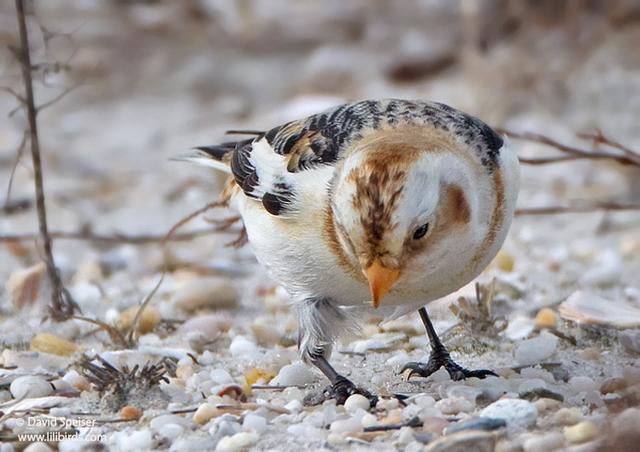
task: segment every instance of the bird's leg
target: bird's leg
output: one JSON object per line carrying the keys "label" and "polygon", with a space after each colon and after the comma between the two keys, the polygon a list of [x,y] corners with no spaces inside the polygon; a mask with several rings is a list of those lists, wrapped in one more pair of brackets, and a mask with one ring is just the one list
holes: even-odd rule
{"label": "bird's leg", "polygon": [[440,367],[444,367],[449,374],[452,380],[456,381],[472,377],[476,377],[482,379],[488,376],[497,376],[493,371],[484,369],[474,370],[470,370],[462,367],[452,360],[449,353],[437,335],[435,330],[429,318],[425,308],[423,307],[418,310],[430,341],[431,351],[428,363],[414,362],[407,363],[400,372],[401,374],[410,369],[407,379],[416,374],[423,377],[427,377],[437,371]]}
{"label": "bird's leg", "polygon": [[299,334],[298,343],[303,361],[315,366],[328,378],[331,384],[320,393],[310,393],[303,402],[307,405],[316,405],[328,399],[335,399],[338,404],[343,404],[349,396],[357,393],[369,398],[371,406],[375,406],[377,398],[368,391],[358,387],[347,378],[337,372],[328,361],[331,351],[332,345],[339,334],[349,328],[351,320],[346,311],[328,299],[322,298],[307,298],[297,303],[299,326]]}
{"label": "bird's leg", "polygon": [[318,356],[316,357],[311,357],[311,363],[321,370],[331,383],[331,386],[325,388],[322,395],[324,400],[331,399],[335,399],[338,405],[342,405],[352,394],[360,394],[369,399],[371,408],[377,403],[378,398],[365,389],[357,387],[352,381],[337,372],[324,356]]}

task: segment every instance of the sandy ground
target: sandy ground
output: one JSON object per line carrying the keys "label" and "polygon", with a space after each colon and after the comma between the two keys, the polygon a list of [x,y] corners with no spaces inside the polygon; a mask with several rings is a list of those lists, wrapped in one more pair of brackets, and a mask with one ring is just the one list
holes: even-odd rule
{"label": "sandy ground", "polygon": [[[0,424],[1,452],[21,449],[31,442],[17,437],[20,433],[53,430],[18,422],[41,416],[96,420],[92,428],[79,428],[81,435],[98,435],[107,450],[187,449],[256,450],[457,450],[630,450],[640,428],[640,374],[640,216],[637,212],[595,213],[517,217],[499,259],[477,279],[485,286],[496,279],[492,316],[507,319],[506,331],[482,330],[492,319],[459,320],[446,306],[462,295],[474,300],[472,285],[429,308],[454,357],[465,366],[494,368],[501,377],[452,383],[444,372],[408,381],[397,372],[406,361],[425,359],[429,348],[417,315],[384,324],[375,319],[364,323],[361,337],[344,338],[332,360],[337,369],[383,399],[371,412],[332,406],[302,407],[303,396],[327,385],[320,375],[296,363],[295,320],[287,299],[256,263],[249,248],[224,248],[233,235],[214,234],[166,246],[56,240],[55,255],[63,277],[86,317],[116,324],[154,288],[167,262],[170,269],[149,305],[146,331],[129,350],[85,321],[42,322],[48,295],[33,242],[0,242],[0,279],[7,282],[0,295]],[[637,119],[640,109],[640,34],[631,4],[594,13],[501,7],[502,2],[480,2],[487,8],[458,8],[453,2],[425,1],[410,5],[381,2],[296,2],[266,1],[115,2],[107,5],[88,1],[37,2],[40,25],[30,22],[35,60],[50,63],[37,76],[37,98],[45,102],[72,85],[77,88],[39,115],[51,230],[161,236],[183,216],[217,197],[223,179],[207,170],[169,161],[192,146],[223,141],[226,128],[267,128],[351,99],[386,97],[423,98],[445,102],[507,129],[544,133],[566,143],[586,146],[574,134],[598,128],[633,149],[640,149]],[[589,161],[523,168],[519,207],[563,205],[577,200],[635,202],[640,198],[639,167]],[[117,368],[167,359],[166,380],[158,385],[142,381],[139,387],[109,387],[102,394],[79,364],[81,355],[99,355]],[[10,200],[27,206],[0,216],[0,235],[36,232],[31,163],[27,153],[16,168]],[[19,89],[19,72],[5,44],[16,44],[13,5],[0,5],[0,83]],[[8,182],[26,121],[19,112],[0,122],[0,180]],[[478,416],[507,419],[506,428],[483,425],[459,434],[445,429]],[[81,450],[88,442],[71,438],[28,446],[30,450]],[[521,156],[553,155],[553,151],[532,143],[511,140]],[[403,423],[417,416],[421,425],[378,432],[365,431],[367,427]],[[482,410],[501,398],[525,403],[499,412]],[[17,102],[8,94],[0,98],[0,117],[7,118]],[[51,389],[33,382],[10,386],[25,374],[53,382]],[[126,404],[142,411],[140,420],[122,421]],[[285,389],[250,389],[250,384],[267,384],[273,376]],[[529,340],[543,339],[531,348],[548,352],[521,355]],[[184,228],[188,231],[211,226],[201,217]],[[73,344],[64,346],[49,338],[35,335],[48,332]],[[212,211],[205,218],[223,218],[231,213]],[[398,394],[409,397],[405,406],[395,401]],[[244,396],[227,388],[238,384]],[[21,402],[15,391],[28,391]],[[20,272],[32,268],[30,279]]]}

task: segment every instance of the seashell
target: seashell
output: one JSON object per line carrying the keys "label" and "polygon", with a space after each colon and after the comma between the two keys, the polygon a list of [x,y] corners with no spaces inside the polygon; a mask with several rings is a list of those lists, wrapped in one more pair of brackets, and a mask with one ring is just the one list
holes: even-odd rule
{"label": "seashell", "polygon": [[640,326],[640,307],[622,298],[615,301],[607,299],[597,295],[583,291],[576,291],[567,298],[559,307],[559,312],[562,318],[579,323],[607,325],[619,328],[632,328]]}
{"label": "seashell", "polygon": [[48,353],[61,356],[71,356],[80,350],[80,347],[72,342],[49,333],[40,333],[33,337],[30,344],[30,349],[33,351]]}

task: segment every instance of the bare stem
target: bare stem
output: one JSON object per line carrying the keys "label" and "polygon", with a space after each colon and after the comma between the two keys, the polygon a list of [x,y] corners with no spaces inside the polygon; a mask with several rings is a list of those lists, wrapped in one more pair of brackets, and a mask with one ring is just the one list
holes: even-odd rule
{"label": "bare stem", "polygon": [[51,318],[58,321],[67,319],[79,309],[63,285],[56,267],[52,251],[51,238],[48,231],[42,170],[37,125],[37,110],[35,106],[31,70],[31,61],[23,0],[15,0],[16,9],[20,38],[20,61],[25,89],[26,108],[29,125],[30,145],[33,162],[37,210],[40,236],[44,251],[44,257],[48,275],[52,286],[52,303],[50,307]]}

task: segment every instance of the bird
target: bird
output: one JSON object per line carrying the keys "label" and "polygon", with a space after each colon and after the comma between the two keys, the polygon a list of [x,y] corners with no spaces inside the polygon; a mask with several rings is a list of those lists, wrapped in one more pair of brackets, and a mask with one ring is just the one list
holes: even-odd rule
{"label": "bird", "polygon": [[197,147],[183,159],[229,173],[222,195],[225,204],[238,212],[257,260],[267,269],[272,278],[290,294],[298,319],[298,346],[302,361],[319,369],[331,382],[323,393],[326,399],[333,398],[340,404],[353,394],[363,394],[374,405],[376,396],[336,371],[329,361],[333,345],[346,332],[357,331],[358,320],[366,313],[392,317],[418,311],[432,348],[427,362],[408,362],[400,372],[427,377],[443,366],[453,380],[497,375],[489,369],[470,370],[456,363],[437,335],[425,306],[461,288],[477,277],[501,249],[513,218],[519,187],[519,166],[517,157],[504,138],[479,119],[447,105],[424,100],[382,99],[347,103],[267,130],[230,131],[250,138]]}

